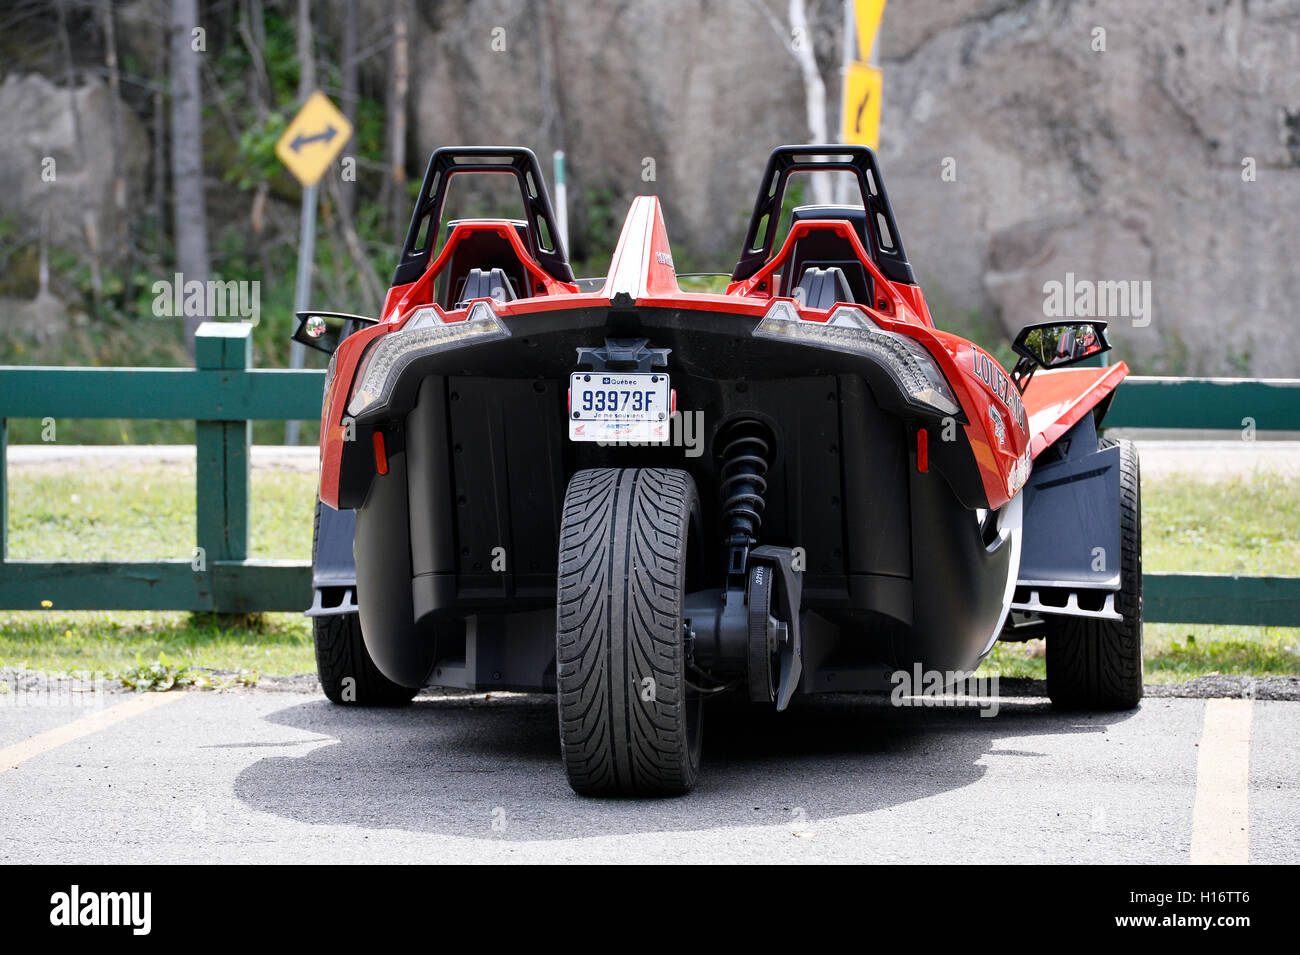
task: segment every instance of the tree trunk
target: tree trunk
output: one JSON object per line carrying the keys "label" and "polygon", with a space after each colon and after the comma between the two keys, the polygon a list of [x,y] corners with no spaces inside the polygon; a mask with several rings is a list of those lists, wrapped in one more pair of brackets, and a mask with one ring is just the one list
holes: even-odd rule
{"label": "tree trunk", "polygon": [[153,163],[151,180],[152,200],[154,212],[156,240],[155,254],[157,259],[155,263],[161,270],[168,229],[166,209],[167,156],[166,147],[167,141],[166,98],[164,94],[165,80],[168,68],[168,41],[170,26],[163,31],[163,36],[156,46],[152,83],[152,104],[153,118],[152,129]]}
{"label": "tree trunk", "polygon": [[[197,25],[197,0],[172,0],[171,49],[171,130],[173,217],[178,270],[184,282],[209,280],[209,269],[202,159],[202,118],[199,67],[201,54],[192,49],[192,31]],[[184,320],[186,345],[193,356],[195,331],[205,316],[186,316]]]}
{"label": "tree trunk", "polygon": [[[357,0],[344,0],[341,60],[342,111],[355,130],[357,126],[359,101],[357,52]],[[350,223],[354,208],[356,185],[355,180],[344,182],[338,191],[341,218]],[[356,157],[356,140],[355,133],[343,147],[342,155]]]}
{"label": "tree trunk", "polygon": [[386,289],[367,256],[355,228],[355,224],[349,212],[342,208],[341,194],[346,194],[351,183],[342,183],[336,178],[327,178],[325,182],[330,196],[339,207],[338,228],[348,252],[356,268],[364,304],[360,310],[376,316],[382,304]]}
{"label": "tree trunk", "polygon": [[[817,65],[811,32],[808,25],[804,0],[789,0],[789,18],[792,38],[791,51],[799,65],[803,77],[807,120],[812,142],[818,144],[829,143],[825,85]],[[831,179],[828,173],[821,172],[810,175],[814,202],[821,204],[831,203],[832,197]]]}
{"label": "tree trunk", "polygon": [[[258,122],[265,123],[269,114],[269,102],[272,95],[265,62],[265,35],[263,0],[243,0],[242,15],[239,26],[239,34],[250,56],[249,88]],[[258,183],[250,206],[248,239],[250,246],[257,251],[262,269],[263,286],[270,287],[274,280],[271,258],[263,236],[266,206],[269,196],[270,183],[265,179]]]}
{"label": "tree trunk", "polygon": [[406,0],[394,0],[393,44],[392,49],[392,85],[388,104],[390,205],[390,225],[394,236],[403,234],[408,211],[406,192],[406,161],[407,109],[409,76],[408,55],[408,13]]}
{"label": "tree trunk", "polygon": [[127,202],[127,187],[121,156],[123,145],[119,72],[113,6],[111,0],[99,0],[99,13],[105,37],[105,63],[111,97],[110,107],[113,189],[113,203],[116,216],[114,234],[108,238],[110,243],[122,257],[123,301],[130,304],[134,299],[133,279],[134,269],[134,249],[130,238]]}
{"label": "tree trunk", "polygon": [[316,75],[314,59],[312,26],[310,16],[311,0],[298,0],[298,24],[296,42],[298,60],[300,69],[299,86],[299,101],[304,101],[316,88]]}
{"label": "tree trunk", "polygon": [[[99,161],[101,157],[89,155],[85,145],[77,102],[78,79],[73,59],[67,27],[65,3],[61,0],[57,5],[60,40],[65,62],[69,99],[78,161],[83,169]],[[102,283],[97,215],[93,203],[86,201],[83,212],[83,226],[86,252],[90,268],[93,304],[97,317],[102,301]]]}
{"label": "tree trunk", "polygon": [[245,0],[239,28],[239,34],[250,56],[249,85],[250,96],[259,122],[265,120],[268,110],[268,102],[271,94],[265,62],[265,35],[263,6],[261,0]]}

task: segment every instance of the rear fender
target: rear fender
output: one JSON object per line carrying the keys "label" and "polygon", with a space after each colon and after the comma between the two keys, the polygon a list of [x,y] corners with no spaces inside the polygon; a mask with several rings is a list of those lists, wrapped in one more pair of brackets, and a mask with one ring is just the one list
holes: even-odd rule
{"label": "rear fender", "polygon": [[389,473],[375,478],[362,506],[357,511],[355,538],[357,589],[361,626],[367,652],[380,672],[392,681],[406,687],[422,687],[431,673],[436,648],[431,627],[421,626],[415,622],[411,584],[411,567],[406,452],[397,450],[389,455]]}
{"label": "rear fender", "polygon": [[1020,566],[1023,515],[1021,495],[1013,498],[997,512],[988,514],[984,528],[977,522],[976,515],[961,504],[937,475],[912,472],[910,493],[913,551],[913,625],[909,640],[895,644],[895,666],[907,670],[919,663],[926,670],[971,672],[996,641],[1007,618]]}

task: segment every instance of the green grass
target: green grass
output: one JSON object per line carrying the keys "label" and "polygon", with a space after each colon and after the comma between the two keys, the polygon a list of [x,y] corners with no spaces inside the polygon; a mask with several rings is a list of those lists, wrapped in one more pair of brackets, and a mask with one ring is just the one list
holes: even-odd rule
{"label": "green grass", "polygon": [[301,614],[269,614],[241,617],[175,612],[36,612],[0,613],[0,667],[32,668],[61,673],[86,673],[116,677],[131,674],[162,659],[181,666],[249,674],[286,675],[313,671],[314,661],[310,624]]}
{"label": "green grass", "polygon": [[1247,575],[1287,576],[1300,574],[1300,480],[1262,470],[1258,475],[1214,482],[1178,475],[1143,481],[1143,545],[1145,569],[1153,571],[1236,573]]}
{"label": "green grass", "polygon": [[[1260,627],[1225,625],[1148,624],[1143,629],[1146,683],[1173,683],[1211,674],[1250,674],[1256,676],[1300,676],[1300,628]],[[980,675],[996,673],[1002,676],[1046,679],[1044,640],[1033,640],[1025,643],[999,643],[980,668]]]}
{"label": "green grass", "polygon": [[[238,618],[180,613],[72,612],[52,610],[0,613],[0,668],[17,666],[63,672],[89,671],[154,679],[150,667],[162,658],[183,678],[186,667],[274,675],[311,672],[314,667],[309,622],[297,613]],[[10,472],[9,553],[13,558],[133,560],[189,557],[194,543],[193,464],[117,465],[71,472],[64,466],[18,467]],[[1265,474],[1245,480],[1212,482],[1180,476],[1144,480],[1144,563],[1147,570],[1289,575],[1300,574],[1300,480]],[[1212,673],[1300,676],[1300,628],[1150,624],[1145,627],[1147,681],[1172,682]],[[252,557],[309,559],[315,474],[257,468],[252,475]],[[1043,643],[999,644],[984,665],[1006,676],[1045,677]]]}
{"label": "green grass", "polygon": [[[10,469],[9,556],[16,559],[144,560],[191,558],[195,542],[194,464],[169,463],[148,467],[112,463],[93,469],[70,471],[66,465],[28,466]],[[258,468],[251,473],[250,557],[310,560],[315,474]]]}

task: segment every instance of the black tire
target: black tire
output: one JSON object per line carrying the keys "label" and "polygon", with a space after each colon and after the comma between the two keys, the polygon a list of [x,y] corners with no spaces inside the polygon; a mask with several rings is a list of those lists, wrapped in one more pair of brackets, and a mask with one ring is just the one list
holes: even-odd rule
{"label": "black tire", "polygon": [[[365,646],[358,613],[312,617],[318,677],[325,694],[333,703],[352,706],[390,707],[406,705],[418,690],[401,686],[387,679],[374,664]],[[313,557],[319,524],[321,503],[317,502],[313,538]]]}
{"label": "black tire", "polygon": [[1136,708],[1143,695],[1142,578],[1140,470],[1137,451],[1132,441],[1101,439],[1100,447],[1120,446],[1120,470],[1121,590],[1116,594],[1115,607],[1124,619],[1119,621],[1072,617],[1047,618],[1046,660],[1048,693],[1054,705],[1065,709],[1120,710]]}
{"label": "black tire", "polygon": [[696,567],[688,539],[699,525],[699,499],[693,480],[685,471],[662,469],[593,469],[576,473],[566,491],[560,535],[557,614],[557,689],[562,757],[571,787],[582,795],[677,795],[689,791],[696,783],[701,751],[701,701],[689,691],[683,625],[684,598]]}

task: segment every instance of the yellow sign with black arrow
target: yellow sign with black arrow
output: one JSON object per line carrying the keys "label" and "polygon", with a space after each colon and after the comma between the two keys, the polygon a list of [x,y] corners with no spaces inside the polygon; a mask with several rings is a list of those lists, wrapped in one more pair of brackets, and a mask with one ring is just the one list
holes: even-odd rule
{"label": "yellow sign with black arrow", "polygon": [[841,135],[841,142],[866,145],[873,149],[878,149],[881,112],[882,74],[880,69],[860,62],[852,62],[848,65],[845,81],[845,97]]}
{"label": "yellow sign with black arrow", "polygon": [[352,125],[323,92],[314,91],[288,126],[275,147],[276,155],[305,188],[315,186],[352,135]]}

